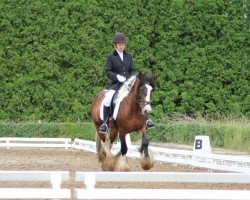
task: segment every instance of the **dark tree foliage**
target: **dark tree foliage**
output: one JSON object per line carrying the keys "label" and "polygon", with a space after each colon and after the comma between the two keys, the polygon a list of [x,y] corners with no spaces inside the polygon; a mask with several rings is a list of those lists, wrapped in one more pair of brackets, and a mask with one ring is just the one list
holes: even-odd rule
{"label": "dark tree foliage", "polygon": [[242,0],[214,1],[180,0],[176,1],[164,0],[129,0],[121,1],[111,0],[107,1],[99,0],[73,0],[69,1],[57,0],[21,0],[17,1],[1,0],[0,6],[0,120],[9,121],[66,121],[73,122],[90,120],[90,105],[95,94],[106,87],[110,83],[104,73],[104,65],[107,54],[113,51],[112,37],[115,32],[123,32],[128,36],[127,50],[133,54],[136,69],[148,74],[155,73],[157,77],[157,89],[153,96],[154,118],[159,120],[164,116],[172,116],[177,113],[183,114],[194,117],[205,116],[216,118],[223,116],[250,116],[249,56],[249,19],[247,15],[249,8],[248,1]]}

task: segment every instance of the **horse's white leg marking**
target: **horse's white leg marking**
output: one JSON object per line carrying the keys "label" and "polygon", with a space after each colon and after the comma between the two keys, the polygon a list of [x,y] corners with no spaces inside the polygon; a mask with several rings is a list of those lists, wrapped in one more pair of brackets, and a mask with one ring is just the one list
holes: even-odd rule
{"label": "horse's white leg marking", "polygon": [[[150,102],[150,96],[152,88],[150,85],[146,84],[145,86],[147,89],[147,94],[145,100],[145,101]],[[144,108],[143,110],[144,114],[146,110],[147,114],[151,113],[152,111],[151,105],[149,104],[147,104]]]}

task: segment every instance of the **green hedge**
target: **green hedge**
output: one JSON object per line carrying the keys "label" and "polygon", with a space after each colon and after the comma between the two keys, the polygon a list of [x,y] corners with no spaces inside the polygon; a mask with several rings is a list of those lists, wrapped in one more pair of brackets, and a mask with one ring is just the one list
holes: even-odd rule
{"label": "green hedge", "polygon": [[249,2],[245,0],[198,0],[152,0],[148,1],[142,0],[107,1],[93,0],[49,1],[31,0],[9,1],[1,0],[0,6],[0,120],[16,122],[41,120],[47,122],[79,122],[90,121],[90,105],[95,94],[106,87],[110,83],[104,73],[105,56],[113,50],[112,37],[115,32],[124,32],[128,37],[127,50],[133,54],[136,70],[148,73],[155,73],[157,77],[157,89],[153,96],[154,118],[160,122],[166,117],[179,113],[194,117],[205,116],[212,118],[218,118],[222,116],[233,116],[237,117],[243,115],[250,117],[250,112],[249,108],[250,96],[248,49],[249,45],[248,12]]}
{"label": "green hedge", "polygon": [[[238,150],[236,151],[246,151],[250,152],[250,124],[231,124],[223,123],[225,124],[213,123],[198,123],[166,124],[157,124],[155,129],[148,130],[148,136],[149,140],[153,142],[168,143],[173,143],[186,144],[193,145],[194,139],[196,135],[207,135],[210,137],[211,145],[213,148],[217,147]],[[8,123],[2,122],[4,123],[0,123],[0,137],[56,137],[79,138],[89,140],[95,140],[95,129],[92,123]],[[140,140],[140,136],[136,133],[132,133],[131,136],[132,140],[135,141]]]}
{"label": "green hedge", "polygon": [[75,138],[80,138],[88,140],[95,140],[95,132],[94,127],[92,123],[8,123],[2,122],[4,123],[0,123],[0,137],[65,137],[74,139]]}

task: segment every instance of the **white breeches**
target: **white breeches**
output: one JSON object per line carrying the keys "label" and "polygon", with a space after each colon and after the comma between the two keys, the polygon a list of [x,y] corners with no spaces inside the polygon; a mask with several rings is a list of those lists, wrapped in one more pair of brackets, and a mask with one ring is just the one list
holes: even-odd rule
{"label": "white breeches", "polygon": [[109,107],[111,103],[112,98],[114,94],[116,91],[114,90],[108,90],[107,93],[106,93],[104,98],[103,101],[104,106]]}

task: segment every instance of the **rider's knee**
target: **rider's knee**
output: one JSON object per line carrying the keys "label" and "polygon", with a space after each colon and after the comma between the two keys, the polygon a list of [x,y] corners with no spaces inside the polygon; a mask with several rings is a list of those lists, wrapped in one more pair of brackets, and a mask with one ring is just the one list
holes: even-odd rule
{"label": "rider's knee", "polygon": [[110,90],[106,93],[104,100],[103,101],[103,102],[106,107],[109,107],[111,103],[112,98],[115,92],[116,91]]}
{"label": "rider's knee", "polygon": [[109,100],[105,100],[107,101],[104,101],[104,106],[109,107],[110,107],[111,102]]}
{"label": "rider's knee", "polygon": [[109,107],[111,103],[111,100],[112,96],[110,99],[110,96],[106,96],[103,101],[104,105],[104,106]]}

